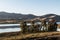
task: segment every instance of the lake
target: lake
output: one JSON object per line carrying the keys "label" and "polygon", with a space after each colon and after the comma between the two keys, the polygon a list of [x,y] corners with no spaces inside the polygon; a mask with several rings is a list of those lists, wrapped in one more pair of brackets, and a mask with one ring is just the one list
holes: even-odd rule
{"label": "lake", "polygon": [[[20,24],[0,24],[0,33],[10,32],[14,32],[21,31]],[[57,31],[60,31],[60,28],[57,28]],[[57,24],[60,24],[60,22],[57,22]],[[3,27],[7,27],[8,28],[3,28]],[[28,25],[30,25],[29,23]],[[16,26],[16,27],[15,28],[15,26]]]}
{"label": "lake", "polygon": [[21,31],[21,29],[19,28],[7,28],[3,29],[0,29],[0,33],[10,32],[14,32]]}

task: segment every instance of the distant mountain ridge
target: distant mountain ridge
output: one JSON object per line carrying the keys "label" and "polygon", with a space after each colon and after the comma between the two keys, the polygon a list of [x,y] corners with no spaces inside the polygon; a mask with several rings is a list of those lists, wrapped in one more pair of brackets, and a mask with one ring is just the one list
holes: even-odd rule
{"label": "distant mountain ridge", "polygon": [[13,13],[1,12],[0,13],[0,19],[31,19],[37,17],[34,15],[30,14],[26,15],[22,14]]}
{"label": "distant mountain ridge", "polygon": [[23,14],[19,13],[21,14],[14,13],[2,12],[0,12],[0,19],[23,19],[24,20],[36,18],[46,18],[51,16],[55,16],[54,19],[60,22],[60,15],[52,14],[48,14],[40,16],[33,15],[31,14],[26,14],[28,15]]}
{"label": "distant mountain ridge", "polygon": [[49,20],[49,17],[54,16],[56,16],[52,18],[54,19],[59,22],[60,22],[60,15],[52,14],[47,14],[40,17],[43,18],[48,18]]}

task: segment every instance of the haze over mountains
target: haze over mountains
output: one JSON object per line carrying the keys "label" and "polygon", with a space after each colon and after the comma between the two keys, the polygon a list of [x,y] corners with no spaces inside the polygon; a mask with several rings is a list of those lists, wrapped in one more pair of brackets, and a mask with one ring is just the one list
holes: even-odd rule
{"label": "haze over mountains", "polygon": [[51,16],[55,16],[54,19],[58,21],[60,21],[60,15],[52,14],[48,14],[40,16],[33,15],[31,14],[26,14],[28,15],[23,14],[11,13],[4,12],[0,12],[0,19],[23,19],[24,20],[36,18],[38,17],[39,18],[46,18]]}

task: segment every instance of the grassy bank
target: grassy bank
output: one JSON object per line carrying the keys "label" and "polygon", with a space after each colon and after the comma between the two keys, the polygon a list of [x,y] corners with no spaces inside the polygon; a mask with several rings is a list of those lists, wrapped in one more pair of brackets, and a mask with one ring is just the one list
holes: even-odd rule
{"label": "grassy bank", "polygon": [[50,36],[56,37],[60,37],[60,32],[46,32],[34,33],[27,34],[23,34],[19,32],[12,32],[10,33],[1,33],[0,36],[0,40],[19,40],[29,38],[36,38],[40,37],[38,38],[49,37],[49,36],[52,37]]}

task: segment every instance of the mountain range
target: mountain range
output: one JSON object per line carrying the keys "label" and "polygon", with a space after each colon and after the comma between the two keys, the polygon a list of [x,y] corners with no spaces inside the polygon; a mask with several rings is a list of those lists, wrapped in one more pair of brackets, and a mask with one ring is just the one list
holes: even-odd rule
{"label": "mountain range", "polygon": [[54,19],[59,22],[60,22],[60,15],[54,14],[46,14],[41,16],[37,16],[32,14],[26,14],[16,13],[12,13],[4,12],[0,12],[0,20],[3,19],[17,19],[24,20],[36,18],[45,18],[49,19],[51,16],[55,16]]}

